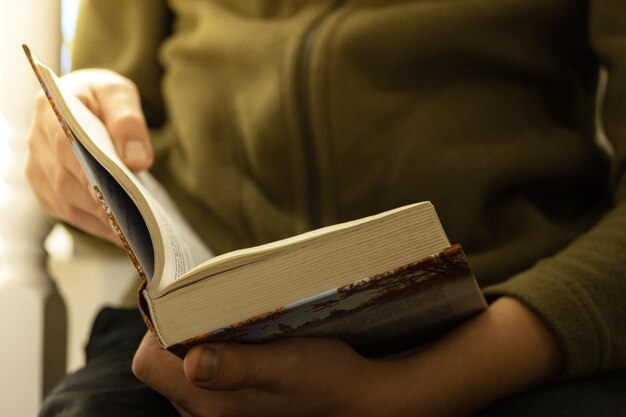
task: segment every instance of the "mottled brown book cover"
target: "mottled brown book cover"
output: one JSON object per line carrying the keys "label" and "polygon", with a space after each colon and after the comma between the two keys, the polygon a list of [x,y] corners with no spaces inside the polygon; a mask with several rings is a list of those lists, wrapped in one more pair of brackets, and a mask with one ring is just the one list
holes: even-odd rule
{"label": "mottled brown book cover", "polygon": [[222,328],[211,330],[167,348],[177,355],[183,357],[192,345],[204,342],[229,342],[258,343],[291,336],[314,337],[328,337],[341,339],[363,353],[374,356],[408,348],[429,339],[485,308],[485,304],[460,245],[454,245],[442,252],[374,276],[361,279],[353,283],[286,306],[276,308],[261,315],[250,317]]}

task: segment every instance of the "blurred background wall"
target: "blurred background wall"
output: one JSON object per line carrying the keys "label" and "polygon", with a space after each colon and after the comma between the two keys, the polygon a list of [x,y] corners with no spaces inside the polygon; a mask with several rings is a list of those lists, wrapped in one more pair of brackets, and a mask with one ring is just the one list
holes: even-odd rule
{"label": "blurred background wall", "polygon": [[[0,414],[8,416],[35,416],[43,393],[62,374],[64,365],[57,360],[50,364],[51,349],[46,349],[44,345],[46,328],[46,317],[52,317],[45,311],[56,310],[63,316],[62,307],[44,270],[44,254],[42,244],[50,225],[39,211],[28,189],[23,173],[26,150],[25,143],[33,100],[37,86],[24,59],[20,44],[27,43],[40,53],[42,58],[58,69],[60,62],[60,2],[55,0],[0,0],[0,27],[2,31],[0,42],[0,151],[2,157],[0,164],[0,331],[2,335],[0,346]],[[64,333],[62,326],[57,328],[57,332]]]}

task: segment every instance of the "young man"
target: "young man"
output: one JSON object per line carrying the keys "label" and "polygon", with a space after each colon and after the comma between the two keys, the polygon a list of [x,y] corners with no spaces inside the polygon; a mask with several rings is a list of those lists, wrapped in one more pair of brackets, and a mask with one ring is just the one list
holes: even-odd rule
{"label": "young man", "polygon": [[[83,0],[73,66],[86,69],[69,74],[63,79],[106,125],[129,168],[152,170],[214,252],[219,253],[280,238],[417,201],[432,200],[452,241],[462,243],[477,277],[491,303],[487,311],[421,351],[375,360],[362,357],[340,342],[321,339],[291,339],[255,346],[217,344],[195,347],[183,361],[161,350],[148,334],[134,353],[144,330],[136,312],[106,311],[95,323],[85,369],[67,379],[46,402],[42,415],[168,415],[176,412],[168,403],[193,415],[272,416],[468,416],[525,389],[553,383],[485,411],[486,415],[591,415],[616,415],[625,405],[621,394],[626,384],[625,372],[589,377],[626,366],[626,256],[626,118],[626,4],[619,0],[572,0],[356,1],[125,1]],[[36,108],[27,175],[48,214],[105,239],[114,240],[46,103],[41,99]],[[597,79],[601,64],[608,69],[608,87],[600,110],[611,148],[605,151],[595,144]],[[131,357],[134,374],[163,398],[131,377]]]}

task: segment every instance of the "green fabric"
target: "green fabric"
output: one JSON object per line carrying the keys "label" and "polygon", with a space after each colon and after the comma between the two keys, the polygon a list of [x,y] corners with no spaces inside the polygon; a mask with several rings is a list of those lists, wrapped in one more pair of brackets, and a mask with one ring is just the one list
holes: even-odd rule
{"label": "green fabric", "polygon": [[[74,53],[75,68],[103,66],[123,73],[138,83],[158,154],[154,172],[207,243],[218,253],[274,240],[326,224],[340,222],[417,201],[432,200],[451,240],[462,244],[489,299],[509,294],[533,308],[555,334],[566,358],[565,378],[626,366],[626,175],[626,3],[621,0],[592,0],[353,1],[349,2],[274,0],[223,1],[83,0]],[[595,100],[599,63],[608,67],[609,81],[603,109],[604,127],[614,150],[611,158],[595,144]]]}

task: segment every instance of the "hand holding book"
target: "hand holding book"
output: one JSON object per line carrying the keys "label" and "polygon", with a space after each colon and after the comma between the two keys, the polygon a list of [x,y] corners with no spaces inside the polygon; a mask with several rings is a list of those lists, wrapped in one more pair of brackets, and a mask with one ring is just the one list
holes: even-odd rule
{"label": "hand holding book", "polygon": [[[94,194],[83,169],[73,152],[56,116],[50,108],[47,97],[40,91],[35,102],[34,115],[28,140],[30,151],[28,156],[26,173],[31,186],[42,208],[49,215],[91,234],[120,245],[120,241],[111,228],[108,218]],[[66,75],[59,79],[65,90],[81,100],[85,106],[102,120],[110,134],[112,140],[127,166],[136,172],[150,168],[153,157],[147,126],[141,109],[138,93],[131,81],[113,72],[106,70],[93,69],[77,71]]]}
{"label": "hand holding book", "polygon": [[134,358],[133,371],[139,379],[171,400],[179,408],[193,415],[203,415],[210,411],[216,415],[249,416],[356,416],[363,417],[408,416],[432,417],[473,415],[483,407],[524,388],[554,380],[560,372],[559,350],[552,335],[529,309],[514,299],[503,297],[495,302],[487,311],[466,322],[441,339],[422,349],[382,359],[365,359],[339,341],[327,339],[286,339],[259,345],[214,343],[194,347],[182,361],[161,349],[156,338],[149,334],[145,336]]}
{"label": "hand holding book", "polygon": [[460,246],[450,245],[432,204],[423,201],[360,219],[319,229],[278,241],[213,257],[148,173],[134,173],[128,168],[109,133],[111,129],[91,111],[25,48],[26,53],[71,146],[119,238],[143,280],[139,293],[139,305],[149,328],[155,332],[162,346],[181,356],[193,345],[205,341],[235,341],[256,343],[289,336],[324,336],[343,340],[364,354],[377,355],[411,346],[439,334],[484,309],[486,305]]}

